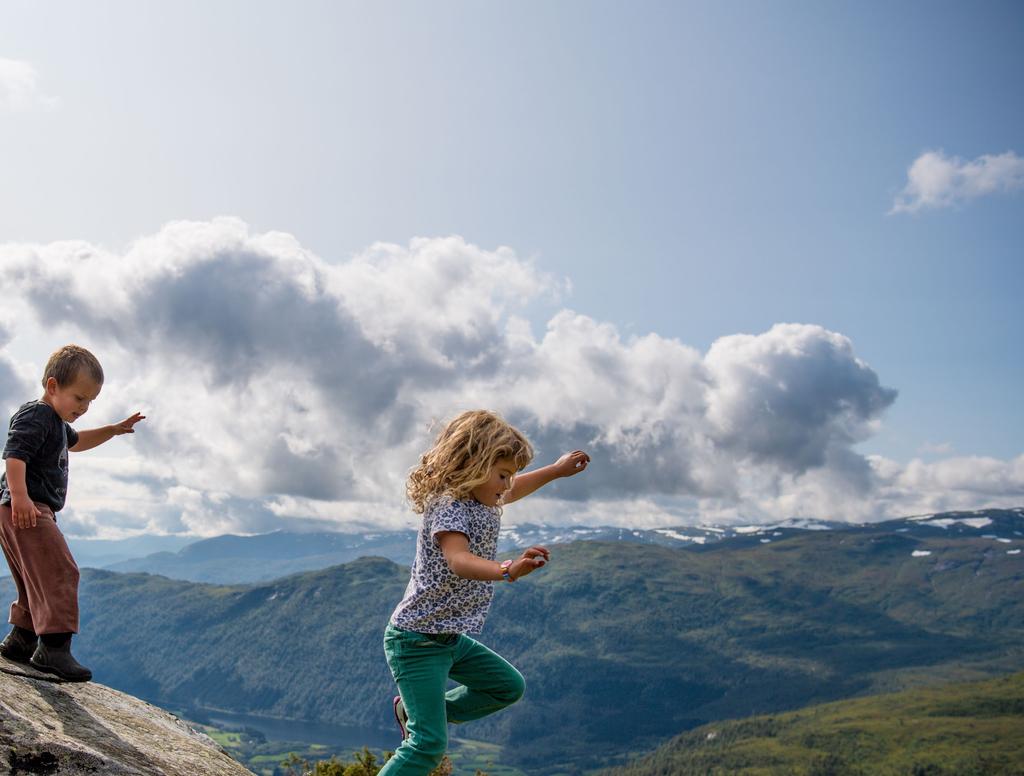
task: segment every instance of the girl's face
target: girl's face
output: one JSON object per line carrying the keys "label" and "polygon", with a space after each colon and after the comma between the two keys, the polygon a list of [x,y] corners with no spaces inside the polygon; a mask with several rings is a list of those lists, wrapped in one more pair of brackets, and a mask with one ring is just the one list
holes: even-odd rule
{"label": "girl's face", "polygon": [[512,458],[499,458],[491,469],[488,480],[471,491],[471,495],[479,502],[490,507],[497,506],[507,491],[511,488],[512,480],[517,470]]}

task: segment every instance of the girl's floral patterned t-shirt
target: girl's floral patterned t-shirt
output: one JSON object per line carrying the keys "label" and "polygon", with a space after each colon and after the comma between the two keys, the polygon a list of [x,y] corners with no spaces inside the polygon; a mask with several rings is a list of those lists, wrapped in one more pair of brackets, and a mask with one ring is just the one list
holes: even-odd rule
{"label": "girl's floral patterned t-shirt", "polygon": [[480,633],[493,596],[493,585],[491,581],[463,579],[452,572],[437,541],[437,533],[453,531],[466,535],[469,541],[469,552],[490,560],[495,560],[500,529],[500,510],[484,505],[472,498],[457,500],[445,495],[433,500],[426,508],[417,541],[418,545],[409,583],[404,596],[391,617],[391,623],[398,628],[425,633]]}

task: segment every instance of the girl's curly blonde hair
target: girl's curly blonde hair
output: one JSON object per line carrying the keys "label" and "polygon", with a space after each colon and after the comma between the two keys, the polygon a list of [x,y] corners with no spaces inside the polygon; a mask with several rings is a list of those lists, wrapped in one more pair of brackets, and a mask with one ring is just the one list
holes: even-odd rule
{"label": "girl's curly blonde hair", "polygon": [[509,458],[513,460],[517,471],[522,470],[533,458],[533,448],[524,435],[495,413],[483,410],[474,410],[461,413],[446,425],[431,448],[421,456],[419,465],[412,470],[408,478],[406,488],[407,497],[416,513],[423,513],[431,499],[446,493],[457,499],[467,498],[471,491],[488,480],[492,468],[498,459]]}

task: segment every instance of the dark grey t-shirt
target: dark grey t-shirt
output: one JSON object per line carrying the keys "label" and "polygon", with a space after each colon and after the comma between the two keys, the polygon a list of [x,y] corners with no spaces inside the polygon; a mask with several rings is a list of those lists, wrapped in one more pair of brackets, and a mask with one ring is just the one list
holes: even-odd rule
{"label": "dark grey t-shirt", "polygon": [[[57,513],[65,504],[68,482],[68,448],[74,446],[78,440],[78,433],[68,424],[61,419],[55,410],[43,401],[35,400],[22,405],[11,419],[8,436],[2,455],[4,460],[11,457],[24,461],[26,465],[26,484],[29,497],[33,500],[47,504]],[[0,478],[0,504],[8,505],[12,502],[5,472]]]}

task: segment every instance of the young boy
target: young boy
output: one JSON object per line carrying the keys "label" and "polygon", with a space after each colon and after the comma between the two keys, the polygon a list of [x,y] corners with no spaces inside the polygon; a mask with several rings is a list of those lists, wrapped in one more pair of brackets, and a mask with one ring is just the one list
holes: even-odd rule
{"label": "young boy", "polygon": [[120,434],[134,433],[134,425],[145,417],[138,413],[117,424],[77,432],[69,425],[85,413],[100,391],[104,379],[101,365],[92,353],[76,345],[66,345],[51,355],[43,374],[43,398],[23,404],[10,420],[9,434],[2,454],[6,471],[0,478],[0,542],[17,589],[17,599],[11,606],[9,621],[14,627],[0,645],[0,655],[70,681],[88,681],[93,675],[70,654],[71,635],[78,632],[78,593],[79,571],[56,521],[56,513],[64,506],[68,480],[68,452],[89,450]]}

